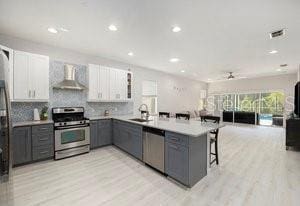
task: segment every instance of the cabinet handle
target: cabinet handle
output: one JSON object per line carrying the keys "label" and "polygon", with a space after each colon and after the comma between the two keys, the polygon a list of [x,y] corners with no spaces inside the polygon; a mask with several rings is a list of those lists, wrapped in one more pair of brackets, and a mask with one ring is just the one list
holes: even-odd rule
{"label": "cabinet handle", "polygon": [[102,93],[100,93],[100,97],[102,100]]}
{"label": "cabinet handle", "polygon": [[179,141],[179,138],[169,138],[174,141]]}
{"label": "cabinet handle", "polygon": [[169,144],[169,148],[170,147],[177,150],[180,149],[176,146],[171,144]]}
{"label": "cabinet handle", "polygon": [[35,99],[36,94],[35,89],[33,92],[33,96]]}
{"label": "cabinet handle", "polygon": [[98,100],[99,98],[99,91],[98,93]]}
{"label": "cabinet handle", "polygon": [[29,90],[28,95],[29,98],[31,98],[31,90]]}
{"label": "cabinet handle", "polygon": [[43,154],[44,154],[48,153],[48,149],[47,151],[42,151],[38,153]]}
{"label": "cabinet handle", "polygon": [[42,138],[38,140],[42,141],[47,141],[49,139],[47,138]]}

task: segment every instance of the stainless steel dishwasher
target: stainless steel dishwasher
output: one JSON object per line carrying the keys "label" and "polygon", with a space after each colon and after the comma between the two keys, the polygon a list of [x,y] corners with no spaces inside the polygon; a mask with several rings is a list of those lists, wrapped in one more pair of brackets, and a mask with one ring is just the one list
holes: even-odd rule
{"label": "stainless steel dishwasher", "polygon": [[157,129],[153,128],[145,127],[143,129],[143,161],[147,164],[160,171],[163,172],[165,171],[164,158],[164,140],[165,132],[162,130]]}

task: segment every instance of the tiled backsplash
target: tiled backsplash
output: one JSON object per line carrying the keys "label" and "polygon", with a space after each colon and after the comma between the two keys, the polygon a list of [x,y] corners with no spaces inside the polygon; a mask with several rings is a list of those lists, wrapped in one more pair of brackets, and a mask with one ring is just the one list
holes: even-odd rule
{"label": "tiled backsplash", "polygon": [[[57,107],[80,106],[85,108],[86,116],[104,115],[104,110],[110,110],[111,114],[133,114],[133,102],[116,102],[112,103],[108,102],[92,103],[87,103],[87,91],[68,90],[64,90],[52,89],[53,85],[63,80],[64,74],[64,68],[65,62],[50,60],[50,89],[49,94],[50,98],[48,103],[19,102],[12,102],[12,121],[14,122],[32,120],[33,118],[33,109],[36,108],[40,110],[45,106],[49,106],[49,114],[51,119],[51,107]],[[88,85],[86,73],[87,66],[83,65],[74,65],[76,69],[76,79],[84,85]]]}

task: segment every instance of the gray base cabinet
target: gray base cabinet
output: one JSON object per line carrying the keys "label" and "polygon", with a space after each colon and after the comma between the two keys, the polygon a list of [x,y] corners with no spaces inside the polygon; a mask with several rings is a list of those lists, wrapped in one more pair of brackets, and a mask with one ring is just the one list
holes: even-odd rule
{"label": "gray base cabinet", "polygon": [[171,177],[187,185],[188,183],[188,160],[189,162],[188,148],[184,146],[181,145],[168,142],[165,142],[165,173],[169,175]]}
{"label": "gray base cabinet", "polygon": [[126,122],[115,120],[113,122],[113,141],[114,145],[115,145],[128,153],[141,160],[142,160],[142,153],[143,149],[142,140],[142,126]]}
{"label": "gray base cabinet", "polygon": [[103,146],[112,144],[112,120],[108,119],[107,120],[103,120],[93,121],[90,122],[90,145],[91,149],[95,149],[95,148]]}
{"label": "gray base cabinet", "polygon": [[205,134],[199,137],[192,137],[170,132],[165,132],[165,173],[174,179],[189,187],[191,187],[195,184],[207,174],[207,135]]}
{"label": "gray base cabinet", "polygon": [[35,161],[46,159],[50,158],[54,156],[54,139],[53,124],[46,124],[44,125],[31,126],[21,127],[17,127],[13,128],[12,145],[13,166],[21,165]]}
{"label": "gray base cabinet", "polygon": [[12,159],[13,161],[13,165],[23,164],[32,161],[31,138],[31,127],[17,127],[19,128],[14,128],[13,132],[12,143],[12,149],[13,155]]}

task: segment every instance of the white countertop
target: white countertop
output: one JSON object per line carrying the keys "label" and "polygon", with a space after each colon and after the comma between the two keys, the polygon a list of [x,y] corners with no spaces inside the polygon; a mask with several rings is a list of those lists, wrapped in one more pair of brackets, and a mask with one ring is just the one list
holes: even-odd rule
{"label": "white countertop", "polygon": [[139,116],[129,115],[124,115],[122,116],[93,116],[89,117],[91,121],[92,120],[111,119],[113,119],[120,120],[140,125],[150,127],[156,128],[168,131],[182,134],[190,136],[197,137],[207,133],[213,130],[223,127],[225,125],[221,124],[207,123],[201,122],[199,118],[197,119],[191,119],[187,121],[185,120],[180,120],[173,118],[166,118],[150,117],[150,121],[148,122],[140,122],[129,120],[135,118],[140,118]]}
{"label": "white countertop", "polygon": [[53,124],[53,120],[44,120],[36,121],[32,120],[30,121],[14,122],[12,124],[13,127],[29,126],[39,125],[46,124]]}
{"label": "white countertop", "polygon": [[[199,118],[195,119],[191,119],[187,121],[185,120],[180,120],[173,118],[166,118],[150,117],[148,122],[140,122],[129,120],[135,118],[140,118],[140,116],[130,115],[115,115],[117,116],[111,115],[113,116],[90,116],[89,118],[90,120],[113,119],[124,121],[144,126],[160,129],[181,134],[196,137],[200,136],[218,128],[225,126],[226,125],[222,124],[207,123],[201,122]],[[47,120],[43,121],[29,121],[17,122],[13,123],[13,127],[30,126],[45,124],[51,124],[54,122],[51,120]]]}

